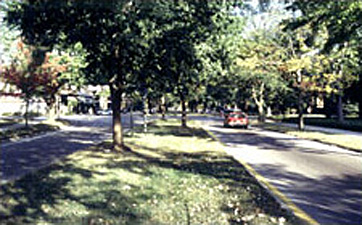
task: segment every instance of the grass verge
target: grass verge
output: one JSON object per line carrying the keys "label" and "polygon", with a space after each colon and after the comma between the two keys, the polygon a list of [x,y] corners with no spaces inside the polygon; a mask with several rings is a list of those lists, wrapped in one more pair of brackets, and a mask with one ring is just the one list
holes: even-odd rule
{"label": "grass verge", "polygon": [[[318,116],[310,115],[304,119],[305,124],[330,128],[342,129],[347,130],[353,131],[362,132],[362,119],[356,118],[352,118],[346,117],[343,121],[339,121],[336,119],[328,118],[324,118],[320,116]],[[271,119],[274,119],[278,121],[289,123],[298,123],[298,118],[289,116],[275,116]]]}
{"label": "grass verge", "polygon": [[298,220],[281,208],[275,201],[239,163],[222,151],[219,143],[210,138],[204,130],[197,128],[179,128],[178,122],[163,122],[159,121],[149,127],[149,133],[145,134],[136,131],[133,136],[126,137],[126,142],[130,150],[121,154],[110,151],[109,142],[86,150],[74,153],[62,161],[0,188],[0,219],[3,224],[17,224],[21,223],[42,224],[56,223],[61,224],[299,224]]}
{"label": "grass verge", "polygon": [[252,126],[268,130],[280,132],[302,138],[321,142],[335,145],[344,148],[360,152],[362,152],[362,139],[359,137],[350,135],[338,134],[334,134],[326,133],[318,131],[300,131],[296,128],[284,126],[279,124],[266,123],[262,124],[257,124]]}

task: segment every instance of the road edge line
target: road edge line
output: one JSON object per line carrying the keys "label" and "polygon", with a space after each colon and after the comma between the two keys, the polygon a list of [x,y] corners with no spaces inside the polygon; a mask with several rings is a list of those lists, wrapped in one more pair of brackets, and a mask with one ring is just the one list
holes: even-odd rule
{"label": "road edge line", "polygon": [[[279,202],[283,208],[285,208],[289,211],[290,211],[297,217],[303,221],[309,223],[307,224],[315,225],[319,224],[318,222],[311,217],[305,212],[292,202],[292,200],[283,194],[274,186],[267,181],[262,175],[255,171],[255,169],[251,167],[248,163],[243,160],[239,159],[237,159],[247,170],[260,184],[261,185]],[[203,129],[215,140],[220,143],[223,148],[227,146],[217,137],[210,131],[207,129],[206,130],[203,126]],[[224,148],[223,151],[227,152]]]}

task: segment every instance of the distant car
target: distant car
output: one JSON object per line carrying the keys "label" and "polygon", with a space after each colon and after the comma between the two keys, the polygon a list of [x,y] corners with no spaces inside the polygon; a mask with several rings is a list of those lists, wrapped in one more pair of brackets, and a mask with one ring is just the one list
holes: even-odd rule
{"label": "distant car", "polygon": [[241,127],[247,129],[249,125],[249,122],[248,117],[245,113],[239,112],[231,112],[227,115],[229,116],[225,116],[224,123],[224,127]]}

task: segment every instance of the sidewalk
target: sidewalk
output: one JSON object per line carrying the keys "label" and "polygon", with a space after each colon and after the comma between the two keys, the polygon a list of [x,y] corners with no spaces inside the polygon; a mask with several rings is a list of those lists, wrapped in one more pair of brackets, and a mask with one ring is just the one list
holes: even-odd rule
{"label": "sidewalk", "polygon": [[[351,135],[362,138],[362,133],[358,132],[351,131],[347,130],[333,128],[321,127],[319,126],[305,125],[305,130],[312,131],[320,131],[325,133],[336,134],[342,134]],[[298,128],[298,124],[281,122],[277,122],[270,120],[265,121],[268,123],[272,123],[278,125],[295,128]]]}

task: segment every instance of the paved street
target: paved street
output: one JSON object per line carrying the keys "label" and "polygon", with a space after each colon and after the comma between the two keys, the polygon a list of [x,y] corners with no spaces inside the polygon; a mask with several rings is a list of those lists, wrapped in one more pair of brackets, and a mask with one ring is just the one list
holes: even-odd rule
{"label": "paved street", "polygon": [[[6,182],[47,165],[54,161],[54,160],[62,158],[72,153],[83,149],[107,139],[111,138],[111,128],[112,116],[100,116],[78,115],[76,116],[70,116],[64,117],[71,122],[72,126],[67,127],[60,131],[48,133],[37,137],[24,139],[16,142],[5,143],[1,143],[1,155],[0,162],[1,168],[0,172],[1,178],[1,182]],[[122,123],[126,129],[129,125],[129,115],[122,115]],[[136,116],[136,121],[141,119]]]}
{"label": "paved street", "polygon": [[291,136],[279,133],[259,130],[254,128],[248,130],[236,129],[227,129],[222,127],[222,119],[202,118],[204,126],[208,129],[226,145],[225,150],[237,159],[240,159],[249,164],[271,184],[293,201],[296,205],[321,224],[362,224],[362,161],[361,154],[353,152],[329,145],[311,141],[304,140]]}

